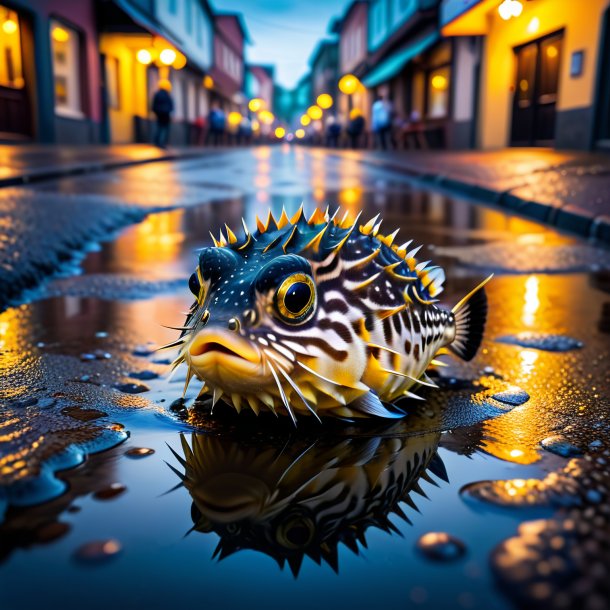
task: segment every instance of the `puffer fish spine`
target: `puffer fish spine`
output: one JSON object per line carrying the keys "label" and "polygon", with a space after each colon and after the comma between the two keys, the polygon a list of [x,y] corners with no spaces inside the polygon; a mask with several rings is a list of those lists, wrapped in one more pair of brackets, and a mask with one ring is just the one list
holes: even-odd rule
{"label": "puffer fish spine", "polygon": [[[177,343],[182,347],[176,365],[186,360],[188,367],[186,387],[193,375],[205,382],[201,393],[211,393],[214,404],[221,398],[239,411],[248,406],[257,414],[262,409],[290,415],[296,423],[296,414],[327,415],[350,418],[374,416],[401,417],[405,413],[385,404],[403,396],[418,398],[411,390],[416,385],[433,385],[424,373],[437,354],[446,348],[466,360],[474,356],[482,338],[486,314],[486,301],[483,289],[484,281],[450,311],[436,306],[444,279],[443,270],[415,259],[419,248],[410,249],[411,241],[399,246],[393,243],[397,232],[383,236],[378,216],[362,225],[344,215],[341,221],[318,209],[306,220],[302,208],[290,219],[284,210],[277,222],[269,210],[266,221],[256,218],[257,230],[250,232],[244,221],[244,237],[241,241],[229,227],[214,240],[215,248],[204,249],[190,286],[197,298]],[[308,318],[290,325],[278,315],[279,302],[295,284],[308,285],[315,303]],[[241,356],[253,366],[237,367],[243,378],[223,369],[223,353]],[[286,274],[284,284],[274,278]],[[201,368],[202,356],[207,368]]]}

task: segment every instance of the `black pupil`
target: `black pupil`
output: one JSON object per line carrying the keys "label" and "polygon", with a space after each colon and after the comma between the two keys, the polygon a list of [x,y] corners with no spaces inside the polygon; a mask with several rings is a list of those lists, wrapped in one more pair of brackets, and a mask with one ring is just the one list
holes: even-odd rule
{"label": "black pupil", "polygon": [[198,296],[200,291],[200,285],[198,277],[196,273],[193,273],[190,278],[189,281],[189,288],[192,293],[196,296]]}
{"label": "black pupil", "polygon": [[284,305],[288,311],[294,314],[300,314],[310,301],[311,295],[311,288],[306,282],[296,282],[285,292]]}

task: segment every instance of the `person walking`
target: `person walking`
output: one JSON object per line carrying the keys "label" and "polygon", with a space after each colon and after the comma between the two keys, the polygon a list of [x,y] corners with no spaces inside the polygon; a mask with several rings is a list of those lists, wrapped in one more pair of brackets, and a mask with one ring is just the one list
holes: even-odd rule
{"label": "person walking", "polygon": [[326,122],[326,146],[333,148],[338,148],[339,142],[339,138],[341,134],[341,125],[335,116],[330,115]]}
{"label": "person walking", "polygon": [[224,112],[218,103],[214,103],[210,111],[208,118],[208,133],[206,139],[206,145],[212,144],[214,146],[222,145],[224,137],[226,125],[226,117]]}
{"label": "person walking", "polygon": [[152,105],[152,110],[156,117],[156,124],[153,142],[157,146],[161,148],[166,148],[169,137],[171,121],[171,115],[174,109],[174,103],[171,94],[171,84],[169,80],[163,79],[158,83],[158,89],[153,98]]}
{"label": "person walking", "polygon": [[349,117],[350,119],[346,131],[349,136],[351,148],[356,150],[359,146],[359,142],[364,131],[365,127],[365,119],[362,113],[359,109],[355,108],[350,113]]}
{"label": "person walking", "polygon": [[388,140],[392,143],[390,136],[392,124],[392,104],[383,96],[378,96],[372,107],[372,129],[376,143],[382,150],[386,150],[388,146]]}

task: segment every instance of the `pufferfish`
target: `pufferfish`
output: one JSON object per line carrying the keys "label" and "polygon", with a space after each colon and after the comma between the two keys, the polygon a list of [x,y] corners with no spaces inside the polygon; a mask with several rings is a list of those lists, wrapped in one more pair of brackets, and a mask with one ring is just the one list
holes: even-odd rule
{"label": "pufferfish", "polygon": [[256,413],[266,410],[291,417],[294,423],[299,415],[353,419],[370,417],[399,418],[406,413],[391,403],[401,397],[420,398],[411,390],[416,386],[435,386],[424,373],[437,354],[449,351],[467,361],[474,357],[482,339],[487,310],[484,281],[449,311],[436,305],[444,279],[443,269],[416,260],[419,247],[410,250],[411,242],[395,246],[395,233],[382,235],[378,216],[361,225],[358,217],[350,222],[347,212],[341,220],[317,209],[307,220],[302,208],[290,219],[284,209],[277,222],[269,211],[265,222],[257,217],[257,230],[250,232],[244,221],[244,237],[239,240],[228,226],[213,246],[201,249],[197,267],[188,284],[196,300],[189,311],[179,339],[165,347],[181,347],[173,368],[184,362],[188,367],[184,392],[193,376],[204,382],[200,394],[211,394],[213,407],[220,399],[237,409],[249,408]]}

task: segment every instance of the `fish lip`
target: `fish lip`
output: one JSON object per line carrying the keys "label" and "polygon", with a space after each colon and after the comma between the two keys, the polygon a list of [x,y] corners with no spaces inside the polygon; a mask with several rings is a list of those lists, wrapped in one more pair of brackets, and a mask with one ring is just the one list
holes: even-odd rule
{"label": "fish lip", "polygon": [[188,354],[189,358],[193,363],[203,359],[208,360],[221,358],[230,358],[248,362],[254,364],[260,364],[262,360],[262,354],[258,347],[251,342],[232,331],[226,331],[222,329],[203,329],[196,335],[190,343],[188,349]]}

